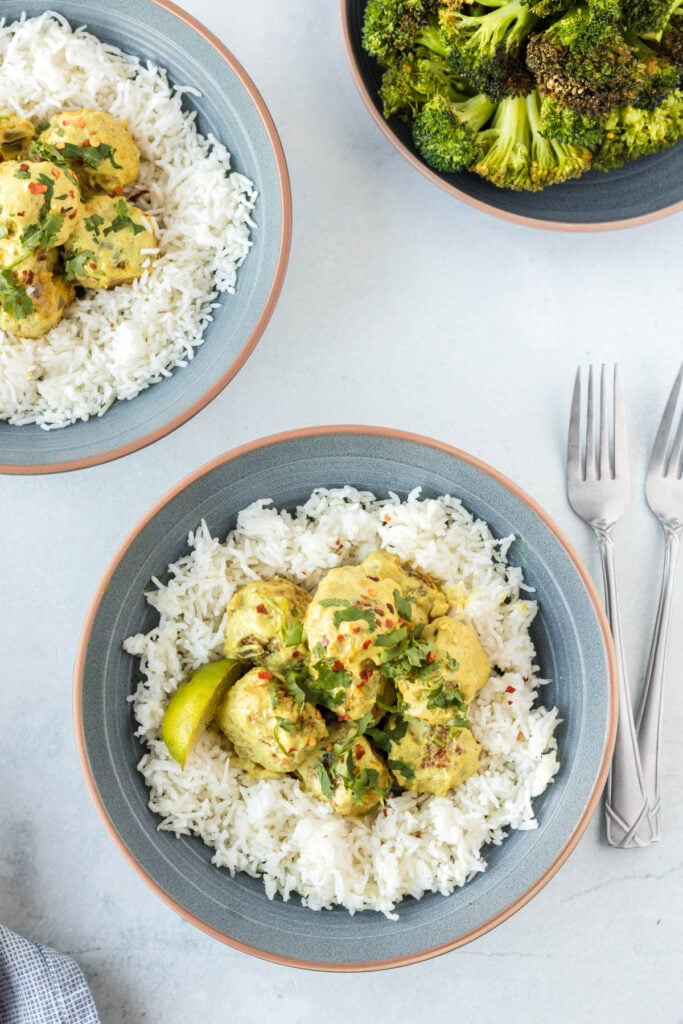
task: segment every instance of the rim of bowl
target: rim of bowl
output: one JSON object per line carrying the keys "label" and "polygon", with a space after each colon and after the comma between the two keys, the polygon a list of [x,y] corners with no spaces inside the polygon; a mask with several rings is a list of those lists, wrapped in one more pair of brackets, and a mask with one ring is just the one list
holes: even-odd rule
{"label": "rim of bowl", "polygon": [[620,230],[643,225],[672,215],[683,210],[683,200],[658,210],[631,218],[590,223],[575,223],[530,217],[499,209],[471,196],[443,178],[415,155],[394,133],[388,123],[379,112],[360,72],[352,45],[347,6],[347,0],[339,0],[339,12],[346,58],[357,89],[372,118],[397,151],[416,169],[441,189],[473,208],[506,221],[543,230],[566,232],[594,232]]}
{"label": "rim of bowl", "polygon": [[[80,638],[74,670],[73,699],[73,719],[78,755],[89,794],[110,836],[143,881],[169,906],[189,922],[212,937],[244,953],[285,966],[326,972],[347,973],[381,970],[410,965],[447,953],[483,935],[508,919],[534,897],[556,873],[577,845],[598,805],[607,778],[616,737],[618,702],[616,658],[608,621],[595,585],[573,545],[541,506],[512,480],[480,459],[444,442],[411,432],[367,425],[327,425],[297,429],[266,436],[234,448],[199,467],[166,492],[143,516],[122,542],[107,568],[90,605]],[[127,550],[140,533],[170,501],[190,485],[219,466],[249,452],[298,438],[340,434],[350,435],[362,433],[406,441],[433,448],[455,457],[482,471],[509,490],[538,516],[559,542],[574,565],[590,598],[603,639],[607,658],[609,690],[609,726],[599,772],[587,803],[562,850],[533,885],[496,915],[477,927],[444,943],[412,954],[373,962],[332,963],[287,957],[243,943],[206,924],[172,898],[137,862],[120,836],[97,790],[86,749],[82,712],[82,695],[85,661],[91,632],[104,593]]]}
{"label": "rim of bowl", "polygon": [[238,78],[255,106],[269,139],[276,162],[282,207],[282,224],[278,257],[272,284],[265,304],[257,323],[236,357],[228,368],[220,377],[196,402],[161,426],[134,441],[97,455],[55,463],[28,465],[0,465],[0,472],[12,475],[33,475],[63,472],[86,468],[112,461],[148,446],[171,433],[191,419],[219,395],[237,374],[255,349],[275,309],[284,281],[290,253],[292,233],[292,200],[290,179],[283,147],[272,117],[258,89],[243,67],[228,48],[202,23],[170,0],[151,0],[151,2],[187,24],[212,47],[217,51]]}

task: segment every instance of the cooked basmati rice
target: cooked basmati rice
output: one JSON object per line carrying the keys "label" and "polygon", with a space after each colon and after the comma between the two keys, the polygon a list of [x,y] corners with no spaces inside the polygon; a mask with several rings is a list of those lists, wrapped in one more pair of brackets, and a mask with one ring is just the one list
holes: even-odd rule
{"label": "cooked basmati rice", "polygon": [[0,26],[0,109],[45,121],[61,109],[86,107],[107,110],[126,123],[142,155],[138,181],[125,191],[131,195],[147,190],[136,202],[157,228],[159,255],[149,270],[133,283],[105,291],[91,291],[71,304],[63,320],[38,340],[21,339],[0,330],[0,418],[15,424],[37,423],[47,430],[104,413],[116,399],[130,399],[190,361],[211,319],[220,293],[234,293],[237,271],[250,250],[251,213],[257,198],[251,180],[231,170],[231,156],[218,140],[198,134],[194,115],[182,109],[183,94],[198,94],[190,87],[170,86],[165,71],[102,42],[81,28],[74,31],[60,14],[49,12],[39,17]]}
{"label": "cooked basmati rice", "polygon": [[[453,497],[422,500],[417,489],[402,503],[396,495],[379,501],[371,493],[345,488],[317,491],[295,513],[274,509],[268,500],[257,501],[239,514],[236,528],[223,543],[211,536],[204,522],[189,538],[190,552],[169,568],[169,581],[146,596],[161,618],[152,632],[127,639],[124,649],[139,657],[143,679],[132,698],[139,735],[148,749],[138,765],[150,790],[149,807],[162,818],[159,828],[179,835],[196,834],[215,849],[214,864],[263,878],[267,896],[300,894],[305,905],[315,910],[343,904],[351,913],[371,908],[395,919],[394,906],[407,895],[419,897],[428,890],[448,894],[486,868],[484,845],[502,843],[508,829],[536,829],[532,799],[543,792],[559,768],[554,735],[559,715],[535,703],[540,684],[529,629],[537,605],[526,597],[521,570],[505,562],[513,537],[497,539]],[[359,820],[341,817],[301,789],[295,778],[255,781],[232,765],[215,731],[207,730],[183,769],[168,755],[159,727],[171,692],[199,665],[220,655],[225,607],[236,588],[253,579],[283,575],[312,591],[328,568],[358,562],[377,547],[384,547],[443,581],[454,614],[475,628],[495,671],[470,708],[471,729],[483,746],[479,772],[445,798],[407,792],[391,797],[376,816]]]}

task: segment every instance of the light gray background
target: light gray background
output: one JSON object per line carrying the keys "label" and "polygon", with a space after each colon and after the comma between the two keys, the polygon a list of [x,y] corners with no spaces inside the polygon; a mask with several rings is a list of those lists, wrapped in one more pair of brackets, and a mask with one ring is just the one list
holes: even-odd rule
{"label": "light gray background", "polygon": [[534,901],[491,934],[439,960],[382,974],[339,976],[303,973],[252,959],[208,938],[173,913],[146,888],[113,845],[88,798],[77,761],[71,718],[71,676],[80,630],[94,590],[119,543],[151,504],[186,473],[231,447],[274,431],[333,421],[378,424],[416,431],[460,446],[508,474],[540,502],[568,533],[597,579],[599,568],[591,535],[566,504],[563,479],[565,431],[573,373],[578,362],[619,360],[627,399],[634,483],[632,508],[616,534],[627,652],[634,692],[642,679],[656,603],[662,550],[658,526],[645,505],[641,485],[656,425],[681,356],[681,216],[626,232],[589,235],[552,234],[511,225],[467,208],[428,183],[393,150],[366,114],[346,67],[334,0],[185,1],[185,5],[230,47],[260,88],[282,136],[293,184],[295,226],[289,273],[275,315],[254,355],[230,387],[194,420],[156,445],[113,464],[58,477],[0,478],[4,549],[0,581],[2,655],[0,702],[0,920],[21,933],[73,954],[85,970],[105,1024],[238,1022],[375,1021],[452,1019],[464,1013],[473,1024],[488,1022],[672,1022],[683,1022],[683,792],[680,763],[683,589],[675,608],[664,747],[663,842],[647,851],[615,851],[605,845],[599,814],[568,862]]}

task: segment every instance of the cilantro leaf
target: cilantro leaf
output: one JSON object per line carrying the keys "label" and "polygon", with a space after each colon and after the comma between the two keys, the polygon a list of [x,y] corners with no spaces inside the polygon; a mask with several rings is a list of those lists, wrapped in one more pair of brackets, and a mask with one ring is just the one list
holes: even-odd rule
{"label": "cilantro leaf", "polygon": [[289,627],[286,632],[284,639],[284,647],[292,647],[297,646],[303,642],[303,623],[294,621]]}
{"label": "cilantro leaf", "polygon": [[301,727],[300,723],[291,721],[291,720],[276,716],[275,719],[279,728],[288,733],[292,733],[300,731]]}
{"label": "cilantro leaf", "polygon": [[371,631],[375,631],[376,627],[376,620],[374,612],[370,609],[363,609],[353,606],[348,608],[336,611],[333,617],[335,627],[339,627],[342,622],[349,621],[357,621],[364,620]]}
{"label": "cilantro leaf", "polygon": [[415,777],[415,770],[410,764],[400,759],[388,759],[388,765],[391,770],[400,774],[406,779],[410,780]]}
{"label": "cilantro leaf", "polygon": [[458,688],[450,689],[444,689],[444,684],[440,684],[429,693],[427,700],[427,708],[432,709],[438,708],[443,709],[455,708],[462,709],[466,707],[462,692]]}
{"label": "cilantro leaf", "polygon": [[334,798],[334,787],[330,776],[324,765],[319,762],[316,766],[316,775],[320,784],[322,795],[330,800]]}
{"label": "cilantro leaf", "polygon": [[102,143],[96,147],[91,146],[87,147],[68,142],[60,144],[60,148],[41,139],[37,139],[32,145],[30,155],[37,155],[54,163],[62,165],[73,163],[93,169],[97,169],[104,160],[109,160],[112,166],[117,169],[122,169],[115,159],[115,149],[110,145]]}
{"label": "cilantro leaf", "polygon": [[379,647],[390,648],[396,647],[407,638],[407,627],[402,626],[376,638],[375,645]]}
{"label": "cilantro leaf", "polygon": [[84,224],[87,230],[93,234],[98,239],[100,234],[99,228],[104,222],[104,218],[97,214],[93,214],[84,219]]}
{"label": "cilantro leaf", "polygon": [[65,276],[67,280],[72,281],[88,276],[86,269],[86,262],[95,261],[95,254],[89,250],[76,250],[70,257],[65,260]]}
{"label": "cilantro leaf", "polygon": [[37,224],[31,225],[25,228],[20,237],[21,244],[25,250],[32,251],[38,248],[43,249],[48,249],[53,247],[63,224],[63,216],[58,213],[50,213]]}
{"label": "cilantro leaf", "polygon": [[0,304],[4,312],[17,321],[26,318],[33,310],[33,302],[23,286],[18,284],[11,270],[1,270],[0,275]]}
{"label": "cilantro leaf", "polygon": [[392,728],[387,728],[383,729],[378,727],[367,730],[366,734],[378,748],[385,752],[389,753],[393,744],[397,744],[406,735],[408,724],[405,719],[399,718]]}
{"label": "cilantro leaf", "polygon": [[403,597],[396,588],[393,593],[395,603],[397,612],[405,621],[412,621],[412,612],[410,600]]}
{"label": "cilantro leaf", "polygon": [[115,207],[117,215],[108,227],[104,229],[103,234],[106,236],[114,232],[118,232],[127,229],[132,230],[134,235],[143,232],[146,228],[132,220],[128,212],[129,207],[125,199],[121,199],[116,202]]}

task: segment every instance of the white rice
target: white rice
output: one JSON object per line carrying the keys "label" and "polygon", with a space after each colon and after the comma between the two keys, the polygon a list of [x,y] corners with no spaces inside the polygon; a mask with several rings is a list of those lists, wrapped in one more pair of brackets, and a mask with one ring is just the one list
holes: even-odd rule
{"label": "white rice", "polygon": [[[161,618],[155,630],[127,639],[125,650],[140,657],[143,679],[132,698],[140,736],[148,749],[138,766],[150,789],[150,808],[162,818],[159,828],[179,835],[196,834],[215,849],[214,864],[262,877],[269,898],[299,893],[305,905],[316,910],[343,904],[351,913],[371,908],[395,919],[394,906],[407,895],[418,897],[428,890],[447,894],[486,868],[485,844],[501,844],[509,829],[536,829],[532,799],[544,791],[559,768],[554,731],[559,721],[556,709],[549,711],[535,702],[540,679],[528,630],[537,606],[525,596],[521,569],[506,564],[506,553],[513,538],[495,539],[485,523],[474,519],[456,498],[421,500],[418,489],[403,503],[395,495],[383,501],[349,487],[317,491],[294,514],[274,509],[265,499],[240,512],[236,528],[223,543],[211,537],[204,522],[189,538],[190,552],[171,567],[168,582],[146,596]],[[224,611],[233,591],[249,580],[283,574],[311,591],[328,568],[359,561],[377,547],[384,547],[442,580],[452,603],[450,612],[474,627],[496,671],[471,706],[472,731],[483,746],[479,772],[446,798],[406,793],[391,797],[377,816],[357,821],[342,817],[301,790],[296,779],[253,781],[232,765],[215,731],[207,731],[183,770],[169,755],[160,736],[160,725],[169,696],[183,678],[205,661],[220,656]]]}
{"label": "white rice", "polygon": [[101,415],[118,399],[129,399],[191,360],[218,303],[219,293],[234,293],[237,270],[249,253],[255,192],[251,180],[230,170],[231,156],[220,142],[198,135],[193,115],[182,110],[182,95],[196,90],[170,85],[164,70],[105,44],[81,28],[74,31],[59,14],[51,12],[6,26],[0,21],[0,108],[45,121],[61,109],[85,107],[105,110],[125,120],[142,156],[138,181],[125,194],[149,191],[137,201],[157,230],[159,256],[138,281],[107,291],[90,291],[71,305],[63,321],[38,340],[19,339],[0,330],[0,418],[14,424],[37,423],[46,430]]}

